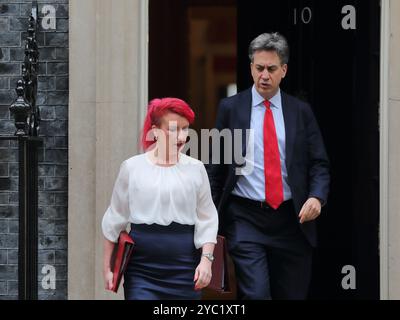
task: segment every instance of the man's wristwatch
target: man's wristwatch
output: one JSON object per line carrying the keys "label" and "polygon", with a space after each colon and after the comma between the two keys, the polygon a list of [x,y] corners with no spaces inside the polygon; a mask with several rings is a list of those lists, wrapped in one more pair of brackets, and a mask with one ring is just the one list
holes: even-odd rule
{"label": "man's wristwatch", "polygon": [[212,253],[204,253],[203,252],[202,257],[206,257],[210,262],[213,262],[215,258]]}

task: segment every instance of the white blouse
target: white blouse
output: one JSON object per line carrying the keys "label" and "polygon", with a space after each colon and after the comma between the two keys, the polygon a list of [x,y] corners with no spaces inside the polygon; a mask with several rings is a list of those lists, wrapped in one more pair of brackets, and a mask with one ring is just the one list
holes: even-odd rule
{"label": "white blouse", "polygon": [[130,158],[122,163],[113,191],[110,205],[104,215],[102,222],[103,235],[112,242],[117,242],[120,232],[125,229],[129,223],[142,224],[157,224],[166,226],[174,222],[187,225],[194,225],[194,244],[196,248],[200,248],[206,243],[215,243],[218,230],[218,215],[211,196],[210,185],[204,165],[198,160],[181,153],[177,164],[169,167],[164,167],[154,164],[150,159],[147,152]]}

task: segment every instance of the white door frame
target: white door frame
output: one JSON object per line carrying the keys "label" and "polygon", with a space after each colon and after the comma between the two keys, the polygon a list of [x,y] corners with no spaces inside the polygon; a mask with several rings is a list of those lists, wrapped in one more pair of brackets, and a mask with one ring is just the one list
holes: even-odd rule
{"label": "white door frame", "polygon": [[380,214],[379,237],[380,273],[380,298],[385,300],[389,298],[389,211],[389,122],[389,62],[390,38],[390,0],[381,0],[381,38],[380,61],[380,124],[379,122],[380,130]]}

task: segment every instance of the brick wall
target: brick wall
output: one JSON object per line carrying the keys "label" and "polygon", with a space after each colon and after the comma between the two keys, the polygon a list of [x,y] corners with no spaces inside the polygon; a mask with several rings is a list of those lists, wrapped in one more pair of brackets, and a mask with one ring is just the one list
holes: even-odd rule
{"label": "brick wall", "polygon": [[[56,10],[56,30],[43,30],[41,25],[37,36],[40,54],[38,103],[42,118],[40,135],[44,137],[44,146],[39,153],[39,283],[39,299],[67,299],[67,228],[68,152],[68,14],[68,0],[39,1],[39,17],[43,17],[42,10],[43,5],[52,5]],[[16,142],[0,141],[0,299],[18,299],[17,267],[18,259],[18,177],[17,146]],[[13,135],[15,128],[8,109],[16,96],[15,90],[16,82],[21,77],[21,64],[24,58],[24,45],[32,1],[20,0],[0,0],[0,135]],[[40,283],[43,278],[42,267],[47,264],[54,266],[56,271],[56,290],[44,289]]]}

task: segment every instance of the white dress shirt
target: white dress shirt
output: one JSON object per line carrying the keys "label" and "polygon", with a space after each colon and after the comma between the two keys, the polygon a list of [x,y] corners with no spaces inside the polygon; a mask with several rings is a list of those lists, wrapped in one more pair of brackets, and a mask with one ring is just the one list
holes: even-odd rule
{"label": "white dress shirt", "polygon": [[169,167],[165,167],[154,164],[150,159],[148,152],[130,158],[122,163],[113,191],[110,205],[104,215],[102,222],[103,235],[112,242],[117,242],[120,232],[125,229],[129,223],[142,224],[156,224],[167,226],[173,222],[188,225],[194,225],[194,244],[196,248],[200,248],[206,243],[216,243],[218,228],[218,214],[212,199],[207,172],[202,162],[180,152],[178,163]]}
{"label": "white dress shirt", "polygon": [[[261,96],[253,85],[252,92],[252,101],[250,129],[254,130],[254,140],[250,139],[249,142],[248,151],[253,147],[252,152],[248,152],[246,156],[246,166],[253,168],[250,174],[240,176],[234,189],[231,194],[258,201],[265,201],[265,186],[264,163],[264,148],[263,131],[264,117],[266,108],[263,103],[265,99]],[[271,104],[271,109],[273,116],[277,135],[280,158],[283,189],[284,201],[291,199],[292,197],[290,188],[288,184],[288,178],[286,164],[286,141],[285,126],[282,108],[281,94],[279,89],[276,95],[269,100]],[[251,159],[249,155],[253,155]]]}

